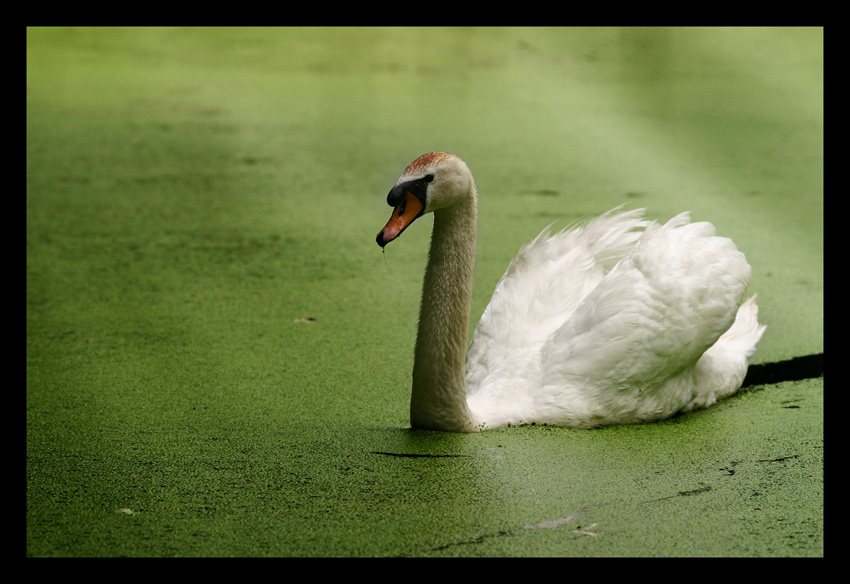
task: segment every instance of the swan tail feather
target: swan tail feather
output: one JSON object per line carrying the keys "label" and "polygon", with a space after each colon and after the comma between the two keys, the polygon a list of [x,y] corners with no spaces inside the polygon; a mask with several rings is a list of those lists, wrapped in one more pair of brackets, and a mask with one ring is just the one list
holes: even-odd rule
{"label": "swan tail feather", "polygon": [[695,389],[695,395],[682,411],[687,411],[709,407],[718,400],[732,395],[738,391],[746,375],[750,360],[767,326],[758,322],[757,296],[753,295],[739,307],[734,324],[701,356],[694,368],[693,374]]}

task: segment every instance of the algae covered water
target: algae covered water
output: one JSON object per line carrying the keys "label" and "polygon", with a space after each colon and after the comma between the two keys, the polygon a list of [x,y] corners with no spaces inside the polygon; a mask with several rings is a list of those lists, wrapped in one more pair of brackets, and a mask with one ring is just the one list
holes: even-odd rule
{"label": "algae covered water", "polygon": [[553,221],[558,228],[626,202],[661,220],[688,208],[695,220],[710,220],[747,254],[767,331],[755,359],[762,364],[823,351],[823,33],[821,29],[409,28],[32,28],[27,30],[27,555],[36,556],[814,556],[823,555],[823,379],[807,379],[755,387],[708,410],[656,424],[589,431],[518,427],[469,436],[410,431],[407,416],[417,309],[430,229],[426,218],[405,233],[406,247],[379,252],[373,237],[386,220],[386,194],[405,164],[424,151],[454,150],[468,162],[479,184],[480,218],[472,326],[517,249]]}

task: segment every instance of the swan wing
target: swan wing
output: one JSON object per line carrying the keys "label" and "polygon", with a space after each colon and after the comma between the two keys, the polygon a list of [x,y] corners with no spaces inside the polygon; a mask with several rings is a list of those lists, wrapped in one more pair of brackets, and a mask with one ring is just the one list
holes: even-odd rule
{"label": "swan wing", "polygon": [[596,288],[605,276],[632,248],[649,222],[643,219],[643,209],[621,212],[619,207],[584,224],[563,230],[553,235],[548,228],[532,241],[522,248],[501,279],[473,334],[467,358],[467,387],[470,397],[485,387],[495,392],[493,381],[498,380],[501,387],[509,387],[512,377],[528,381],[534,369],[529,360],[534,360],[544,342],[576,309],[590,292]]}
{"label": "swan wing", "polygon": [[710,222],[689,223],[688,213],[682,213],[662,226],[654,224],[646,229],[630,253],[609,271],[566,320],[542,343],[541,356],[542,377],[534,408],[550,412],[550,423],[562,425],[596,425],[602,423],[626,423],[665,417],[682,408],[693,396],[692,368],[700,357],[733,323],[751,276],[751,267],[730,239],[716,236]]}

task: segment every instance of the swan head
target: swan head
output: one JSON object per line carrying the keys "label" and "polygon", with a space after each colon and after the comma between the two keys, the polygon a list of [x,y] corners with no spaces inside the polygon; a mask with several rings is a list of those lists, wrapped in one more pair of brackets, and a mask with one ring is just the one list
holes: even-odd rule
{"label": "swan head", "polygon": [[387,203],[394,208],[390,220],[377,236],[377,244],[383,247],[396,238],[414,221],[425,214],[453,206],[462,201],[474,196],[474,191],[472,175],[465,163],[457,156],[443,152],[431,152],[421,156],[409,164],[387,197]]}

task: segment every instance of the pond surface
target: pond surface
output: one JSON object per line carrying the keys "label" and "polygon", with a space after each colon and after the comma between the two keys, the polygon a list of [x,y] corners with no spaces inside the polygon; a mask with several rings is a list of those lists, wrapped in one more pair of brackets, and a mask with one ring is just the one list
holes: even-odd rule
{"label": "pond surface", "polygon": [[468,436],[410,430],[407,419],[413,344],[430,221],[423,218],[382,254],[374,236],[387,220],[386,194],[408,162],[424,152],[443,149],[462,155],[476,176],[481,202],[472,326],[516,250],[552,222],[558,228],[625,203],[661,220],[687,209],[734,240],[752,264],[761,320],[769,326],[753,362],[768,363],[823,352],[823,33],[822,29],[414,28],[32,29],[27,31],[27,554],[39,556],[813,556],[823,555],[823,377],[756,386],[711,408],[657,424],[586,431],[533,427],[497,430]]}

